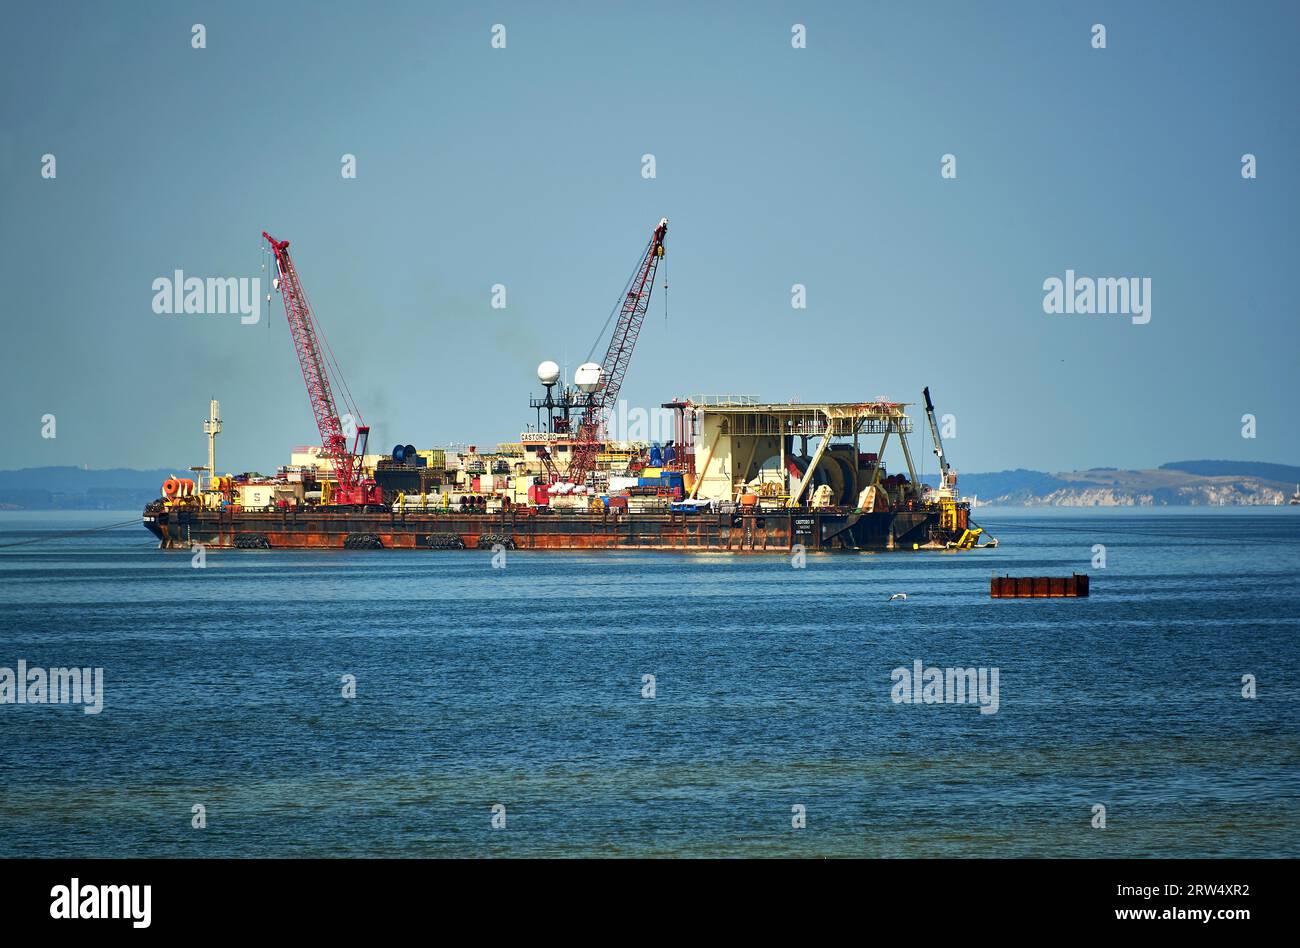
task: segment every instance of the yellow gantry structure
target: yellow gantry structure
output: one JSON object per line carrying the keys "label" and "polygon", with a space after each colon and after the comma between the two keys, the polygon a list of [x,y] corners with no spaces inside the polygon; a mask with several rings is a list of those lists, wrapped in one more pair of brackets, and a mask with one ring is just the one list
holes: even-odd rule
{"label": "yellow gantry structure", "polygon": [[[690,402],[696,418],[695,456],[697,476],[690,496],[706,499],[734,499],[755,474],[774,458],[783,477],[787,470],[787,458],[793,456],[803,460],[801,477],[791,476],[787,505],[799,505],[833,441],[853,439],[854,492],[869,485],[856,483],[858,450],[863,437],[881,436],[877,454],[882,457],[891,435],[898,437],[913,484],[917,478],[907,440],[913,425],[906,413],[907,404],[882,400],[860,403],[763,403],[741,396]],[[808,448],[815,443],[815,448],[809,460]],[[802,447],[797,454],[792,450],[796,443]],[[878,466],[872,484],[880,476]]]}

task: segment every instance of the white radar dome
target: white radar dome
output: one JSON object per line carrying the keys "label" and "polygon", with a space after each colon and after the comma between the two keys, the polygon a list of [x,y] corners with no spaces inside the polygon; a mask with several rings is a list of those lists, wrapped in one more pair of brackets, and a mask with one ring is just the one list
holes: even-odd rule
{"label": "white radar dome", "polygon": [[543,385],[552,385],[556,383],[560,376],[560,368],[556,362],[548,360],[542,362],[537,369],[537,374],[539,379]]}
{"label": "white radar dome", "polygon": [[579,366],[575,373],[574,380],[575,384],[583,393],[594,393],[600,385],[602,374],[602,367],[598,364],[589,362]]}

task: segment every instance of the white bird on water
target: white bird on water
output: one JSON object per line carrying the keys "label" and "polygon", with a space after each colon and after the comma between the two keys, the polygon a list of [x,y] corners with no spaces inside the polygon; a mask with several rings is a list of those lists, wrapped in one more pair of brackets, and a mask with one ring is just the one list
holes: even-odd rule
{"label": "white bird on water", "polygon": [[909,598],[906,593],[895,593],[890,596],[888,601],[892,601],[899,600],[905,601]]}

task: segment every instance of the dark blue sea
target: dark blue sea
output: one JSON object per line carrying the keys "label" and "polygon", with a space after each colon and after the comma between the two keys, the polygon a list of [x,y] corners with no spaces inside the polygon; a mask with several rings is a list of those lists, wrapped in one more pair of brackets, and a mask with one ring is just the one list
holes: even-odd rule
{"label": "dark blue sea", "polygon": [[[802,570],[785,558],[719,555],[508,553],[504,569],[492,568],[490,552],[209,552],[200,570],[189,553],[159,551],[141,526],[56,539],[56,534],[132,518],[133,513],[0,513],[0,545],[0,561],[0,666],[103,668],[103,712],[89,715],[76,705],[0,704],[0,856],[1300,856],[1300,508],[1257,509],[979,510],[978,518],[1002,545],[972,552],[809,556]],[[984,715],[977,704],[895,704],[890,673],[919,659],[925,666],[999,669],[998,712]],[[1088,600],[990,600],[990,575],[1066,575],[1092,574]],[[1243,675],[1255,676],[1256,698],[1243,698]],[[1094,568],[1094,545],[1105,545],[1106,567]],[[193,828],[194,806],[202,805],[207,828]],[[496,804],[504,805],[505,827],[492,827]],[[654,675],[654,698],[643,697],[644,675]],[[355,698],[342,697],[347,675],[355,676]]]}

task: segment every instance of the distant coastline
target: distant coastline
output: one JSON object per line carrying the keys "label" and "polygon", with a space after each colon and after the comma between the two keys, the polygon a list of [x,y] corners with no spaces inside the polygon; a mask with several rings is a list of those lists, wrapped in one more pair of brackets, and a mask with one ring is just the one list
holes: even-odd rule
{"label": "distant coastline", "polygon": [[125,468],[97,470],[66,466],[0,470],[0,510],[117,510],[138,509],[159,496],[163,480],[181,473],[174,470],[141,470]]}
{"label": "distant coastline", "polygon": [[[959,473],[958,487],[967,498],[975,497],[979,506],[1078,507],[1119,506],[1269,506],[1287,503],[1300,480],[1300,466],[1265,463],[1203,460],[1172,462],[1150,470],[1091,469],[1083,471],[1050,473],[1022,469],[988,473]],[[0,471],[0,510],[119,510],[140,507],[159,496],[161,482],[179,472],[171,469],[140,470],[125,468],[97,470],[65,466]],[[938,479],[929,475],[922,480],[935,485]]]}
{"label": "distant coastline", "polygon": [[[1288,503],[1300,480],[1300,466],[1255,462],[1199,460],[1166,463],[1155,469],[1137,470],[1094,468],[1082,471],[1050,473],[1028,470],[959,474],[958,486],[963,495],[978,497],[978,505],[1045,507],[1184,506],[1274,506]],[[926,482],[937,483],[937,478],[925,477]]]}

